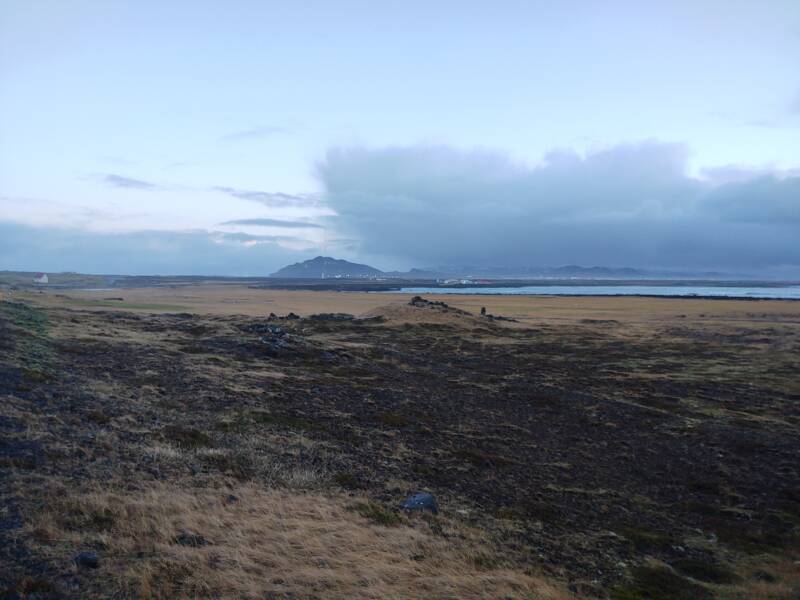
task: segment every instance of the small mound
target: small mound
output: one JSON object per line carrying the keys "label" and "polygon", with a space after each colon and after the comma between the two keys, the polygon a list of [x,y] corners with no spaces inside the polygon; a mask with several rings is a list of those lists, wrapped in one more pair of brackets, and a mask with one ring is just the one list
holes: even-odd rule
{"label": "small mound", "polygon": [[391,323],[425,323],[455,325],[489,325],[486,321],[464,310],[452,307],[442,302],[432,302],[415,296],[410,303],[393,303],[373,309],[363,314],[362,317],[381,317]]}

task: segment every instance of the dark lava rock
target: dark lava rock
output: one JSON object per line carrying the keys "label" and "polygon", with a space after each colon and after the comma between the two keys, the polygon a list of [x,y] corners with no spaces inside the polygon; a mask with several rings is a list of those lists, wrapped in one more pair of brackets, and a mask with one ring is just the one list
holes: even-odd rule
{"label": "dark lava rock", "polygon": [[267,346],[268,350],[272,353],[276,353],[285,348],[289,345],[285,340],[280,338],[276,338],[262,337],[260,341],[263,344]]}
{"label": "dark lava rock", "polygon": [[188,531],[183,531],[173,539],[174,543],[182,546],[197,547],[208,545],[208,541],[200,534]]}
{"label": "dark lava rock", "polygon": [[436,306],[444,308],[448,308],[448,306],[445,302],[441,301],[431,301],[424,298],[420,296],[415,296],[410,300],[409,305],[414,306]]}
{"label": "dark lava rock", "polygon": [[438,507],[434,497],[430,493],[424,492],[417,492],[404,501],[401,506],[404,510],[411,511],[420,510],[418,511],[428,510],[434,514],[438,514]]}
{"label": "dark lava rock", "polygon": [[79,553],[73,560],[76,566],[80,568],[88,568],[95,569],[99,567],[99,558],[95,552],[90,552],[88,551]]}
{"label": "dark lava rock", "polygon": [[286,316],[280,316],[271,311],[266,320],[272,321],[277,320],[296,320],[301,318],[293,312],[288,313]]}
{"label": "dark lava rock", "polygon": [[510,317],[499,315],[486,314],[482,313],[484,316],[490,320],[495,321],[500,321],[517,322],[517,320],[511,317]]}
{"label": "dark lava rock", "polygon": [[250,333],[263,334],[270,334],[278,337],[282,337],[286,335],[286,331],[280,326],[269,323],[253,323],[241,327],[242,330]]}
{"label": "dark lava rock", "polygon": [[434,301],[428,300],[420,296],[415,296],[409,301],[409,305],[413,307],[435,309],[440,311],[463,315],[469,315],[467,311],[453,307],[442,301]]}
{"label": "dark lava rock", "polygon": [[309,316],[313,320],[324,321],[350,321],[355,319],[354,315],[346,313],[320,313]]}

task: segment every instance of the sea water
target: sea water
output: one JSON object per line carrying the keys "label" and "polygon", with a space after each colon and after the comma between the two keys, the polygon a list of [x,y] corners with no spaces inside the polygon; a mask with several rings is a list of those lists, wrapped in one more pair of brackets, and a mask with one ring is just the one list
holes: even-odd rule
{"label": "sea water", "polygon": [[400,292],[419,295],[428,294],[488,294],[511,295],[544,295],[609,296],[627,295],[642,296],[719,297],[765,299],[800,299],[800,285],[752,286],[723,286],[659,285],[532,285],[521,287],[460,287],[456,288],[436,287],[403,287]]}

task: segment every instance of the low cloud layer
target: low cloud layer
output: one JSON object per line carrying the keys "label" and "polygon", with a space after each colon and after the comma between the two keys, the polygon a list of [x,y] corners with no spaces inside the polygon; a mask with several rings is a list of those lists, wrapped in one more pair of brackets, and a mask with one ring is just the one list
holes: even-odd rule
{"label": "low cloud layer", "polygon": [[21,270],[55,272],[70,271],[104,274],[128,274],[265,276],[285,265],[309,256],[279,246],[277,242],[291,242],[297,240],[289,236],[257,236],[240,233],[229,233],[198,231],[181,232],[143,231],[121,234],[104,234],[77,229],[66,229],[50,227],[36,227],[0,221],[0,270]]}
{"label": "low cloud layer", "polygon": [[250,219],[242,219],[227,221],[219,224],[223,226],[251,226],[272,227],[302,229],[307,229],[311,228],[316,229],[323,228],[318,224],[302,221],[293,221],[268,218],[252,218]]}
{"label": "low cloud layer", "polygon": [[332,223],[342,234],[360,239],[363,254],[384,256],[418,265],[457,264],[526,266],[569,264],[739,270],[759,272],[800,268],[800,177],[795,173],[746,172],[732,168],[706,172],[702,179],[687,175],[687,149],[680,144],[648,143],[623,145],[583,156],[569,151],[551,153],[536,167],[516,163],[503,154],[483,151],[461,151],[445,147],[345,148],[330,150],[317,167],[326,202],[339,214]]}
{"label": "low cloud layer", "polygon": [[270,192],[251,190],[243,190],[230,187],[220,186],[210,188],[215,191],[221,192],[236,198],[259,203],[272,208],[303,207],[310,207],[315,206],[319,203],[314,197],[302,195],[295,195],[278,192]]}

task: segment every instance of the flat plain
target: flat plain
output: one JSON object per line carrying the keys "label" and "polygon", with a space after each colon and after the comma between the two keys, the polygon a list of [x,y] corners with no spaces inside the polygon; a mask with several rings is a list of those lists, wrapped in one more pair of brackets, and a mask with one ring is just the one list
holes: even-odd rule
{"label": "flat plain", "polygon": [[[800,587],[800,302],[612,297],[434,296],[409,305],[409,294],[259,290],[240,286],[191,286],[51,293],[14,292],[0,304],[0,598],[574,598],[797,598]],[[439,514],[403,512],[398,506],[410,494],[422,489],[436,496]],[[99,567],[74,564],[80,552],[95,553]],[[515,321],[500,321],[480,316],[481,307]]]}

